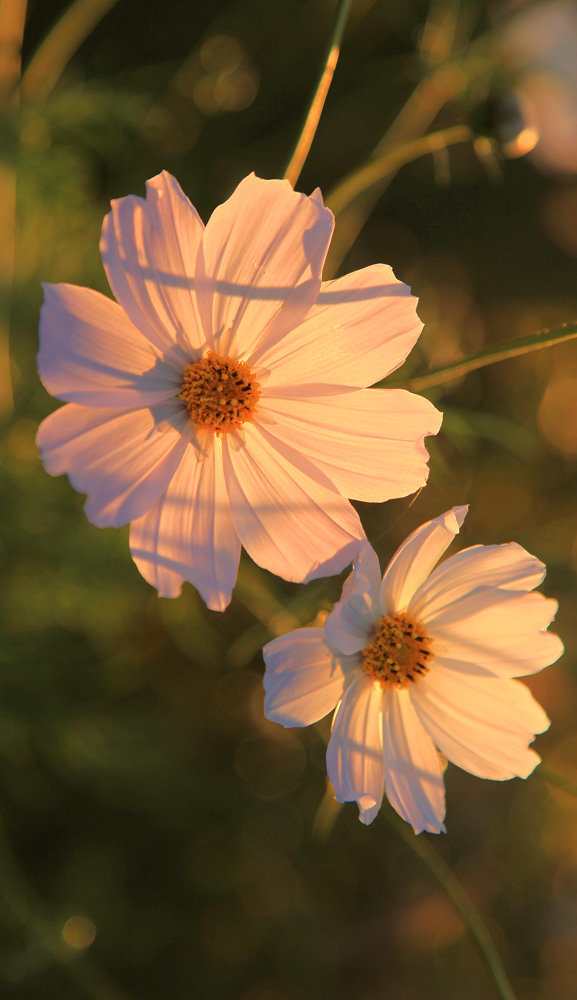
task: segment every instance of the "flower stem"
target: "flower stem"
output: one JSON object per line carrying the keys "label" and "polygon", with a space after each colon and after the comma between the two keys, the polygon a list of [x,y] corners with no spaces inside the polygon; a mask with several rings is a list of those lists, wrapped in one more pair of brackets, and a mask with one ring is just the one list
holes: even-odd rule
{"label": "flower stem", "polygon": [[93,29],[118,0],[75,0],[53,26],[31,60],[22,78],[21,90],[24,99],[43,100],[52,92],[69,61]]}
{"label": "flower stem", "polygon": [[311,147],[318,125],[339,57],[341,44],[351,3],[351,0],[340,0],[336,15],[329,45],[324,63],[324,67],[317,86],[303,126],[296,145],[285,171],[284,176],[295,187]]}
{"label": "flower stem", "polygon": [[336,215],[342,213],[359,196],[382,182],[387,176],[395,173],[404,165],[420,157],[446,148],[451,145],[468,141],[474,137],[468,125],[457,125],[421,137],[389,150],[380,156],[369,161],[353,172],[334,188],[327,199],[327,204]]}
{"label": "flower stem", "polygon": [[432,388],[467,374],[472,371],[505,360],[559,344],[577,337],[577,323],[565,323],[559,328],[548,330],[489,347],[477,354],[423,375],[387,382],[387,387],[403,388],[415,391]]}
{"label": "flower stem", "polygon": [[539,769],[539,772],[542,778],[548,783],[567,792],[572,795],[577,796],[577,783],[558,774],[547,767],[546,765],[542,764]]}
{"label": "flower stem", "polygon": [[20,77],[21,55],[21,48],[26,14],[27,0],[4,0],[0,6],[0,106],[3,110],[12,98]]}
{"label": "flower stem", "polygon": [[[452,67],[443,65],[433,71],[418,84],[366,162],[337,185],[329,195],[327,201],[339,217],[325,266],[325,278],[334,276],[374,207],[400,168],[411,158],[396,160],[398,151],[423,138],[442,107],[459,93],[464,85],[462,80]],[[371,168],[378,161],[381,165],[381,179],[369,175],[371,186],[365,191],[360,183],[358,194],[354,193],[356,174]],[[344,195],[353,195],[345,201]]]}
{"label": "flower stem", "polygon": [[18,151],[18,84],[20,79],[22,39],[26,14],[26,0],[0,0],[0,121],[4,141],[0,161],[0,416],[7,416],[13,408],[13,397],[9,347],[10,331],[10,319],[15,258],[16,200],[16,170]]}
{"label": "flower stem", "polygon": [[[448,0],[448,4],[433,2],[430,7],[421,45],[421,59],[430,65],[430,71],[418,83],[360,171],[379,160],[385,167],[382,176],[373,183],[369,189],[360,191],[345,207],[338,206],[339,218],[325,266],[325,278],[334,276],[374,207],[398,171],[408,159],[396,160],[397,151],[426,136],[442,108],[465,93],[473,82],[476,90],[486,88],[494,70],[494,61],[491,55],[490,34],[482,35],[468,46],[464,55],[453,57],[451,53],[458,36],[461,48],[465,45],[473,27],[466,15],[461,18],[460,3]],[[441,47],[435,46],[435,53],[431,50],[432,39],[448,29],[449,35]],[[352,180],[352,174],[329,195],[328,203],[338,191],[340,197],[342,185]],[[386,161],[390,154],[393,158],[389,167]]]}
{"label": "flower stem", "polygon": [[384,817],[405,842],[412,852],[416,855],[439,884],[463,920],[483,960],[491,975],[501,1000],[517,1000],[498,953],[484,921],[458,880],[446,863],[429,842],[422,835],[415,836],[406,823],[397,816],[391,809],[383,810]]}

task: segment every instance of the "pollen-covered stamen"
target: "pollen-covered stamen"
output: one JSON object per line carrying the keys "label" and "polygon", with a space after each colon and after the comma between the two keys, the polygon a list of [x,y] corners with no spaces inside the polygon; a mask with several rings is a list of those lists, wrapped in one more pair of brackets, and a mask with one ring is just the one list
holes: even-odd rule
{"label": "pollen-covered stamen", "polygon": [[384,687],[405,688],[416,682],[430,670],[428,665],[434,655],[431,650],[432,640],[422,625],[404,612],[382,617],[372,643],[362,650],[363,669]]}
{"label": "pollen-covered stamen", "polygon": [[256,405],[260,397],[260,387],[247,363],[208,351],[204,358],[184,369],[181,390],[178,395],[185,403],[192,419],[198,427],[214,430],[218,435],[240,427],[244,423],[253,419]]}

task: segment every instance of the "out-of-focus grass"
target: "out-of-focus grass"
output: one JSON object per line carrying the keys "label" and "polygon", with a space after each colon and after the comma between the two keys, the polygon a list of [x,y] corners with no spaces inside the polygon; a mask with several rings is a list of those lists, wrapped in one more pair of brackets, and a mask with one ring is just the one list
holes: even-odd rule
{"label": "out-of-focus grass", "polygon": [[[205,218],[245,172],[278,175],[293,141],[319,66],[334,6],[287,1],[197,5],[168,0],[158,9],[125,0],[102,23],[78,54],[49,104],[24,108],[21,126],[18,253],[13,338],[16,414],[2,434],[0,726],[0,801],[7,832],[24,875],[44,899],[58,934],[71,916],[87,917],[97,930],[89,955],[135,999],[260,1000],[487,999],[493,988],[451,905],[385,823],[363,829],[352,806],[341,809],[327,840],[312,835],[325,787],[324,748],[328,724],[300,733],[283,730],[263,720],[260,647],[272,636],[311,620],[339,596],[340,579],[294,588],[244,561],[231,607],[224,615],[207,612],[190,586],[173,602],[158,599],[129,560],[126,531],[98,530],[84,519],[81,499],[64,479],[45,475],[33,444],[36,425],[54,406],[34,375],[40,280],[77,282],[107,291],[98,256],[99,227],[110,197],[142,192],[145,179],[163,166],[173,170]],[[517,540],[549,564],[545,591],[560,598],[558,628],[567,645],[566,659],[529,683],[552,717],[552,728],[536,745],[552,769],[577,782],[577,699],[574,680],[577,543],[577,442],[560,430],[576,423],[577,348],[565,344],[554,351],[504,363],[436,392],[435,399],[447,412],[443,433],[431,445],[431,482],[416,501],[361,508],[369,536],[385,561],[408,530],[455,503],[472,503],[461,544]],[[451,153],[451,184],[438,187],[430,160],[407,167],[392,185],[348,257],[348,270],[384,259],[419,294],[426,332],[407,369],[444,364],[493,341],[523,335],[577,316],[575,245],[556,232],[551,204],[577,190],[574,180],[557,183],[536,173],[529,161],[503,162],[500,182],[490,181],[470,149]],[[528,782],[484,783],[448,767],[448,835],[435,843],[483,912],[521,1000],[573,1000],[577,919],[573,900],[577,865],[577,801],[536,773]],[[354,4],[349,35],[301,187],[326,189],[373,147],[414,83],[414,39],[426,5]],[[9,892],[2,910],[7,932],[0,953],[5,995],[19,1000],[83,1000],[85,994],[44,951],[32,928],[16,918]],[[63,5],[30,5],[27,55]]]}

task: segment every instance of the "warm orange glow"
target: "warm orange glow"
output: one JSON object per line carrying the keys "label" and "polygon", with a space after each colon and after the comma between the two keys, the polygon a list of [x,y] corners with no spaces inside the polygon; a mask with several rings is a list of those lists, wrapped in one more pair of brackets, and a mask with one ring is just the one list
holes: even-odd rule
{"label": "warm orange glow", "polygon": [[533,150],[536,146],[539,140],[539,131],[533,126],[527,126],[518,133],[512,141],[502,144],[503,151],[508,158],[516,158],[524,156]]}
{"label": "warm orange glow", "polygon": [[84,916],[76,915],[69,918],[62,927],[62,937],[67,945],[76,950],[82,950],[88,948],[93,942],[96,936],[96,927],[92,920]]}
{"label": "warm orange glow", "polygon": [[577,188],[573,185],[568,186],[560,186],[552,191],[548,196],[543,207],[543,219],[548,234],[557,246],[573,256],[577,256]]}
{"label": "warm orange glow", "polygon": [[405,613],[398,613],[391,616],[386,615],[381,619],[373,642],[362,650],[363,669],[383,686],[403,689],[415,683],[430,670],[428,664],[432,657],[431,640],[423,626]]}
{"label": "warm orange glow", "polygon": [[549,382],[539,405],[538,416],[539,427],[543,435],[554,448],[566,454],[577,455],[577,371],[572,373],[553,377]]}
{"label": "warm orange glow", "polygon": [[242,424],[253,419],[255,408],[260,396],[260,387],[249,367],[245,362],[218,355],[210,350],[205,357],[184,369],[182,386],[179,396],[184,401],[193,420],[198,427],[213,430],[218,434],[240,428]]}

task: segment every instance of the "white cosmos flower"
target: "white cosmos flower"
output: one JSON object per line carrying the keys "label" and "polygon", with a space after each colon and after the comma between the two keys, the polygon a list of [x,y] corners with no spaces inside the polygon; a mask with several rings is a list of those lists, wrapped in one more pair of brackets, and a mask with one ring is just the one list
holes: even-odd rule
{"label": "white cosmos flower", "polygon": [[546,567],[516,543],[467,548],[433,568],[459,530],[468,508],[458,506],[414,531],[393,557],[382,579],[375,551],[365,543],[344,586],[342,596],[322,628],[302,628],[274,640],[265,647],[265,715],[285,726],[303,726],[316,722],[337,706],[327,756],[327,768],[338,802],[357,801],[362,823],[373,822],[385,793],[390,803],[417,833],[444,831],[445,802],[441,760],[438,751],[473,775],[500,780],[528,776],[540,759],[527,745],[550,724],[545,713],[517,677],[534,673],[555,661],[564,652],[560,637],[546,631],[556,612],[557,602],[532,591],[542,581]]}
{"label": "white cosmos flower", "polygon": [[195,585],[210,608],[221,610],[228,604],[236,579],[241,543],[258,564],[287,579],[301,581],[338,572],[352,560],[365,533],[348,497],[373,502],[407,495],[426,483],[428,456],[422,440],[439,429],[442,415],[425,399],[405,391],[364,388],[400,366],[421,332],[414,298],[386,265],[375,265],[322,285],[321,272],[335,222],[317,190],[311,198],[295,192],[288,182],[247,176],[205,226],[174,178],[165,171],[147,183],[147,198],[128,197],[115,201],[104,222],[101,245],[104,266],[117,302],[89,289],[65,285],[46,285],[40,325],[39,373],[47,390],[68,404],[44,420],[37,439],[48,473],[67,473],[74,488],[89,495],[85,509],[90,521],[100,526],[130,524],[132,555],[142,575],[165,597],[177,597],[185,579]]}

